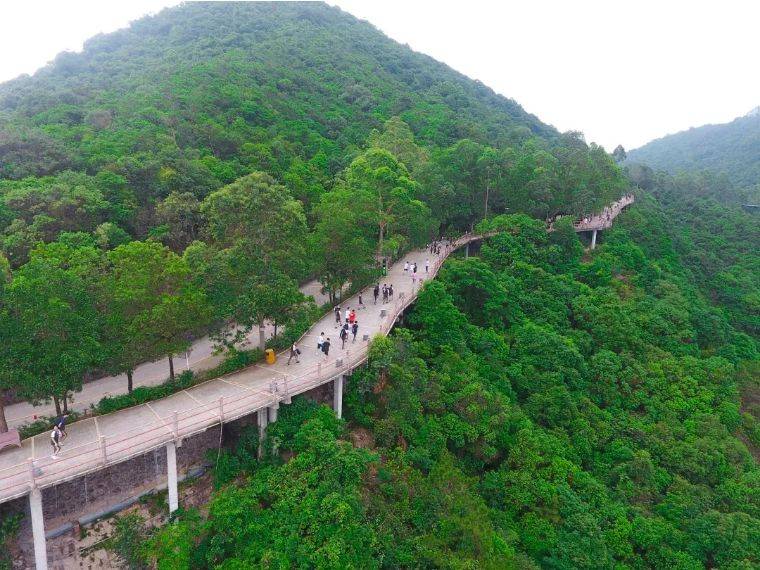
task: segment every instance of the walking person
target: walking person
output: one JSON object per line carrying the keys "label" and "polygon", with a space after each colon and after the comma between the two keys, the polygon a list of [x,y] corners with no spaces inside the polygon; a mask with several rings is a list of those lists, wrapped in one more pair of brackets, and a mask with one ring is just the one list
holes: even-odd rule
{"label": "walking person", "polygon": [[340,325],[341,321],[341,309],[339,305],[337,305],[334,309],[336,321],[336,327]]}
{"label": "walking person", "polygon": [[57,459],[57,454],[60,453],[61,449],[60,441],[61,437],[61,432],[58,425],[54,425],[53,429],[50,436],[51,438],[51,445],[53,448],[53,453],[51,457],[54,459]]}
{"label": "walking person", "polygon": [[384,304],[388,302],[388,289],[386,284],[384,284],[382,290],[382,303]]}
{"label": "walking person", "polygon": [[388,289],[388,293],[389,301],[392,300],[394,293],[393,288],[393,284],[390,284]]}
{"label": "walking person", "polygon": [[366,308],[363,302],[363,292],[360,292],[358,296],[358,300],[359,310]]}
{"label": "walking person", "polygon": [[358,321],[355,321],[352,326],[351,331],[353,336],[352,343],[355,343],[356,338],[358,331]]}
{"label": "walking person", "polygon": [[67,415],[63,414],[58,416],[55,424],[58,428],[61,435],[60,439],[62,443],[67,437],[66,427],[66,423]]}
{"label": "walking person", "polygon": [[323,351],[323,344],[325,340],[325,336],[324,332],[321,332],[319,336],[317,341],[317,345],[318,353]]}
{"label": "walking person", "polygon": [[345,309],[345,323],[348,323],[350,315],[350,307],[347,307],[346,311]]}
{"label": "walking person", "polygon": [[325,356],[325,360],[329,359],[328,358],[330,346],[330,339],[328,336],[323,343],[322,346],[322,350]]}
{"label": "walking person", "polygon": [[379,283],[376,283],[373,290],[374,300],[374,302],[375,306],[377,304],[378,296],[379,298],[380,288]]}
{"label": "walking person", "polygon": [[425,273],[428,273],[429,271],[429,267],[430,261],[429,263],[429,258],[426,258],[425,263]]}
{"label": "walking person", "polygon": [[407,261],[405,261],[404,266],[404,270],[405,272],[409,270],[409,262]]}
{"label": "walking person", "polygon": [[339,337],[342,343],[341,349],[343,350],[345,349],[345,345],[348,334],[348,329],[347,331],[348,324],[345,325],[345,326],[341,328],[340,332]]}
{"label": "walking person", "polygon": [[298,347],[296,342],[293,342],[290,349],[290,354],[287,363],[288,366],[293,358],[297,359],[296,360],[296,363],[300,363],[299,357],[300,353],[300,349]]}
{"label": "walking person", "polygon": [[417,274],[417,264],[416,261],[413,265],[413,273]]}
{"label": "walking person", "polygon": [[356,319],[356,315],[355,311],[352,310],[349,316],[349,324],[352,325],[355,321]]}

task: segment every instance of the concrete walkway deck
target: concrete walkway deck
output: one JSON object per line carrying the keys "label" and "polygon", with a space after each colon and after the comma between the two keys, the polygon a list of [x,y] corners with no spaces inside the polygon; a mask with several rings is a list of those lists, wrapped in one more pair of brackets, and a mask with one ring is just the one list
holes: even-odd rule
{"label": "concrete walkway deck", "polygon": [[[389,303],[374,305],[371,289],[364,290],[364,310],[358,307],[358,294],[344,301],[342,306],[356,308],[359,331],[355,342],[348,341],[342,348],[334,315],[330,312],[312,326],[299,343],[302,351],[300,363],[287,364],[287,358],[282,358],[272,365],[258,364],[195,386],[162,399],[109,414],[76,422],[68,426],[68,436],[58,457],[52,458],[49,434],[45,433],[23,441],[23,447],[0,452],[0,503],[27,494],[32,490],[58,484],[147,452],[173,442],[264,408],[276,410],[280,402],[289,402],[291,397],[348,374],[366,359],[369,338],[388,334],[399,315],[416,297],[421,281],[433,278],[448,255],[456,249],[486,236],[466,234],[435,256],[424,250],[412,251],[393,265],[381,282],[393,285],[395,293]],[[634,199],[629,195],[609,206],[597,221],[605,227]],[[329,358],[317,351],[316,340],[321,331],[332,340]],[[417,282],[413,282],[411,273],[403,270],[405,261],[418,263]],[[429,273],[425,271],[425,259],[430,259]]]}
{"label": "concrete walkway deck", "polygon": [[[83,412],[107,396],[127,394],[127,382],[126,373],[96,379],[83,385],[82,390],[74,394],[68,406],[69,411]],[[195,372],[200,372],[211,369],[221,363],[224,357],[214,353],[214,343],[207,335],[194,341],[189,352],[176,355],[174,359],[176,373],[189,369]],[[56,413],[54,404],[50,402],[34,405],[28,402],[20,402],[5,406],[6,419],[10,428],[14,428],[42,417],[54,417]],[[133,376],[134,387],[159,385],[167,381],[169,374],[168,358],[164,357],[154,361],[144,363],[136,367]],[[305,296],[312,296],[318,306],[328,301],[328,296],[322,293],[320,283],[313,279],[299,288]],[[253,329],[241,344],[242,347],[257,346],[259,337],[258,327]],[[266,338],[271,338],[274,332],[273,326],[269,325],[266,330]]]}
{"label": "concrete walkway deck", "polygon": [[[39,488],[54,485],[142,454],[171,442],[279,403],[349,372],[366,359],[368,340],[378,334],[388,334],[398,315],[415,299],[420,280],[432,279],[449,252],[481,237],[470,235],[461,237],[454,246],[443,249],[438,257],[424,250],[412,251],[392,266],[381,283],[393,284],[394,298],[384,305],[381,298],[375,306],[371,289],[364,291],[364,309],[358,308],[358,296],[345,300],[342,307],[357,308],[358,334],[355,342],[348,341],[342,349],[333,313],[327,314],[306,333],[299,344],[302,351],[300,363],[287,364],[287,358],[281,358],[273,365],[257,364],[240,371],[197,385],[166,398],[98,417],[82,420],[71,424],[61,453],[54,460],[48,432],[25,440],[21,448],[3,451],[0,455],[0,503],[29,493],[33,485]],[[321,331],[332,340],[329,358],[317,352],[316,339]],[[404,261],[418,262],[417,284],[413,284],[410,272],[403,271]],[[430,259],[429,273],[425,273],[425,259]]]}

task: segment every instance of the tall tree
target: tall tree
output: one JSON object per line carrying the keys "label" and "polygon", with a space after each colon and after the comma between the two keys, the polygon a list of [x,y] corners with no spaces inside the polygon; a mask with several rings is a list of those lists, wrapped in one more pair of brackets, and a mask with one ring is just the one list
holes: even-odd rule
{"label": "tall tree", "polygon": [[189,192],[173,192],[156,206],[156,220],[166,228],[164,240],[175,252],[181,252],[200,235],[202,217],[200,213],[200,204],[195,195]]}
{"label": "tall tree", "polygon": [[170,356],[170,377],[174,377],[172,355],[188,347],[192,334],[203,329],[209,323],[210,313],[205,295],[191,280],[188,263],[159,243],[134,241],[108,252],[110,271],[104,283],[104,296],[107,308],[107,328],[109,367],[113,372],[125,372],[128,380],[128,391],[132,391],[132,377],[134,369],[140,362],[163,355]]}
{"label": "tall tree", "polygon": [[415,143],[414,136],[408,124],[396,116],[387,120],[384,124],[382,132],[375,130],[370,133],[368,140],[371,147],[385,149],[395,156],[409,171],[415,173],[426,165],[429,159],[428,152]]}
{"label": "tall tree", "polygon": [[334,206],[321,205],[341,212],[346,208],[352,208],[359,217],[359,223],[364,227],[369,239],[377,240],[377,255],[394,254],[404,245],[424,243],[429,238],[434,224],[432,215],[428,207],[418,199],[419,185],[410,178],[407,169],[389,152],[383,149],[371,148],[354,160],[345,172],[335,191],[326,197]]}
{"label": "tall tree", "polygon": [[306,236],[306,221],[302,204],[293,198],[285,187],[279,184],[270,176],[261,172],[254,172],[210,194],[202,203],[201,210],[208,220],[208,231],[217,246],[223,248],[235,247],[245,250],[249,256],[260,260],[266,267],[275,267],[297,276],[303,271]]}
{"label": "tall tree", "polygon": [[237,298],[234,315],[236,322],[244,327],[246,331],[251,330],[254,326],[258,326],[259,332],[259,348],[264,351],[266,344],[265,326],[267,321],[281,322],[285,319],[280,318],[294,306],[306,300],[294,280],[281,272],[271,271],[265,273],[249,276],[243,293]]}
{"label": "tall tree", "polygon": [[102,357],[99,339],[99,318],[94,299],[83,277],[74,270],[59,266],[53,260],[42,257],[33,258],[15,273],[13,280],[5,286],[1,317],[4,341],[0,361],[0,376],[6,379],[5,386],[12,377],[12,386],[24,397],[34,401],[52,398],[58,414],[66,411],[69,394],[80,389],[84,374],[99,363]]}
{"label": "tall tree", "polygon": [[310,257],[314,265],[314,270],[320,282],[327,291],[331,303],[336,301],[337,294],[349,282],[360,283],[366,280],[371,273],[373,257],[373,246],[364,233],[359,222],[359,213],[349,208],[341,208],[340,204],[328,197],[317,210],[318,220],[314,232],[310,237]]}

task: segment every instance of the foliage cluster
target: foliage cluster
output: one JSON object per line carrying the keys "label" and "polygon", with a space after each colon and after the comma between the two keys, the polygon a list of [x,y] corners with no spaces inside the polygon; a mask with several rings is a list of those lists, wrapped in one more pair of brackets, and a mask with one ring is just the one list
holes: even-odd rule
{"label": "foliage cluster", "polygon": [[81,54],[61,54],[47,69],[0,86],[0,336],[0,387],[33,402],[52,399],[58,411],[66,411],[68,399],[92,370],[127,374],[127,391],[132,391],[132,372],[139,363],[169,354],[170,376],[174,377],[172,356],[187,349],[193,337],[209,331],[224,349],[233,350],[251,330],[259,329],[259,348],[264,349],[266,322],[287,333],[273,344],[282,348],[302,332],[315,311],[297,285],[315,276],[332,298],[347,285],[365,285],[376,273],[377,262],[444,233],[461,233],[485,217],[509,211],[547,218],[563,212],[578,215],[599,209],[625,191],[626,181],[612,159],[598,145],[587,146],[578,133],[560,134],[523,111],[516,103],[389,39],[369,25],[326,5],[307,3],[188,3],[134,23],[130,28],[90,40]]}
{"label": "foliage cluster", "polygon": [[[709,303],[682,265],[672,243],[637,245],[627,228],[614,229],[591,257],[585,257],[574,232],[547,233],[541,224],[523,215],[491,219],[483,226],[503,230],[482,246],[480,257],[449,260],[435,280],[424,287],[404,329],[372,343],[368,368],[355,374],[347,388],[345,406],[352,429],[349,433],[330,411],[300,399],[281,410],[281,420],[269,427],[265,461],[254,460],[257,443],[254,433],[222,461],[208,519],[193,516],[161,530],[144,544],[145,561],[169,568],[315,567],[450,568],[751,568],[760,564],[760,471],[756,459],[757,409],[743,409],[741,395],[758,388],[758,341],[732,327],[729,313]],[[356,431],[370,433],[371,452],[347,442]],[[654,203],[640,202],[645,214],[655,218],[662,213]]]}
{"label": "foliage cluster", "polygon": [[657,170],[664,170],[672,174],[684,171],[688,172],[711,171],[724,177],[722,192],[727,192],[731,187],[751,189],[755,199],[760,198],[760,107],[746,115],[725,124],[706,125],[660,138],[630,152],[627,156],[631,162],[644,163]]}

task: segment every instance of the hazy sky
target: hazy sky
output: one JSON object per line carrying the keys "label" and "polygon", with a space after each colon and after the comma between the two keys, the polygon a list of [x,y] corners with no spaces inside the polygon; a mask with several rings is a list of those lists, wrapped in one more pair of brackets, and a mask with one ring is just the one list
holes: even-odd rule
{"label": "hazy sky", "polygon": [[[609,150],[619,143],[630,149],[662,135],[707,123],[726,122],[760,104],[760,0],[715,0],[711,2],[670,0],[576,0],[464,1],[330,0],[332,4],[369,21],[391,37],[450,65],[455,69],[518,101],[525,109],[561,130],[583,130],[587,140],[601,143]],[[78,50],[87,37],[119,28],[142,15],[179,2],[171,0],[54,0],[4,0],[0,9],[0,82],[35,70],[64,50]]]}

